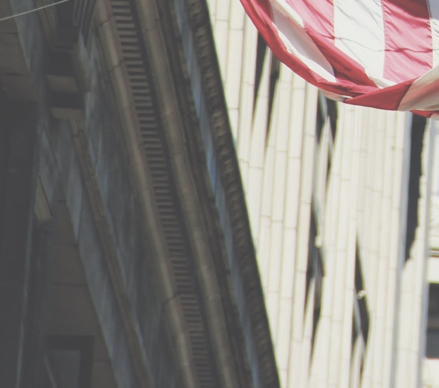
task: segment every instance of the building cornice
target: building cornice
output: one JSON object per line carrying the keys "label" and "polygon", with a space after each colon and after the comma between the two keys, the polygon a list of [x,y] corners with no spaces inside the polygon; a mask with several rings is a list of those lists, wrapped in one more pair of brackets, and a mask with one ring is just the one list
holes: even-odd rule
{"label": "building cornice", "polygon": [[[171,213],[180,213],[181,217],[172,225],[164,212],[156,214],[169,252],[178,250],[196,272],[197,276],[192,286],[199,289],[201,299],[195,302],[196,296],[178,294],[183,318],[193,314],[187,307],[193,297],[201,320],[196,324],[199,332],[186,321],[185,345],[189,340],[192,350],[193,374],[186,376],[187,386],[195,386],[193,381],[211,374],[206,380],[213,383],[218,377],[222,386],[278,386],[278,379],[268,323],[246,208],[246,204],[227,111],[206,4],[201,1],[192,1],[183,6],[180,2],[162,4],[153,0],[129,2],[123,12],[132,11],[131,20],[136,27],[139,53],[135,53],[135,44],[131,42],[130,53],[142,60],[152,102],[149,126],[143,125],[139,112],[145,110],[134,102],[135,79],[130,76],[129,64],[124,52],[123,35],[117,29],[118,18],[127,24],[127,15],[121,15],[123,0],[113,0],[109,24],[115,28],[114,35],[119,35],[120,48],[111,71],[120,73],[129,86],[125,113],[134,113],[138,134],[130,136],[144,152],[142,157],[149,169],[156,203],[159,209],[167,206]],[[167,161],[167,172],[176,197],[165,200],[166,187],[160,187],[158,170],[154,172],[154,164],[161,158]],[[182,263],[169,257],[177,294],[179,282],[189,282],[177,270]],[[208,365],[208,357],[199,357],[204,352],[210,353],[216,365]],[[178,229],[182,245],[178,247],[173,237]],[[181,359],[192,358],[180,350]],[[123,80],[118,87],[127,88]],[[204,350],[198,352],[200,342]],[[252,329],[248,333],[248,321]],[[218,252],[212,253],[213,245]]]}
{"label": "building cornice", "polygon": [[[257,360],[252,360],[258,364],[262,381],[254,382],[256,386],[260,383],[267,387],[279,387],[279,382],[263,294],[247,210],[246,201],[240,174],[239,163],[236,156],[235,145],[228,117],[228,111],[214,41],[207,4],[205,0],[186,0],[188,19],[191,29],[196,55],[201,76],[202,87],[209,116],[210,128],[213,138],[216,160],[225,201],[227,205],[228,219],[223,219],[222,226],[225,233],[230,232],[234,245],[234,255],[232,259],[238,262],[246,302],[245,307],[252,325],[252,336],[254,340],[257,353]],[[216,190],[217,205],[219,201],[218,186]],[[245,322],[240,322],[243,327]]]}

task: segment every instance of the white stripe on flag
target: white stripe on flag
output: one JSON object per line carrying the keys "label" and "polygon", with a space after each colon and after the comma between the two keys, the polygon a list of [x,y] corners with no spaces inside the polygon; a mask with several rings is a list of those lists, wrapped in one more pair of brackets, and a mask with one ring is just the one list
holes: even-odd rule
{"label": "white stripe on flag", "polygon": [[427,110],[431,111],[435,110],[439,110],[439,96],[438,92],[439,88],[439,66],[429,71],[414,82],[401,101],[399,106],[399,110]]}
{"label": "white stripe on flag", "polygon": [[383,74],[385,53],[385,44],[384,25],[381,2],[380,0],[359,1],[347,0],[334,0],[334,23],[335,45],[340,50],[363,66],[368,76],[380,86],[389,86],[391,83],[383,78]]}
{"label": "white stripe on flag", "polygon": [[279,35],[287,50],[299,59],[312,71],[329,82],[336,82],[332,67],[328,61],[305,31],[303,27],[303,22],[299,15],[283,0],[273,0],[271,5],[274,23],[278,31]]}
{"label": "white stripe on flag", "polygon": [[439,66],[439,2],[436,0],[427,0],[430,16],[430,22],[432,38],[433,52],[433,66]]}

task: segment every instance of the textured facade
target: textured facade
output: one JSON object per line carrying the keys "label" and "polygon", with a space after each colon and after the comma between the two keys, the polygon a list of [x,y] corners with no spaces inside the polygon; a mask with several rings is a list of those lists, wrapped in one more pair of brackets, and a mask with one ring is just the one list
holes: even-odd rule
{"label": "textured facade", "polygon": [[0,6],[0,386],[6,388],[162,388],[279,387],[278,377],[238,165],[234,149],[205,1],[71,0],[57,3],[50,0],[3,0]]}
{"label": "textured facade", "polygon": [[[260,38],[238,1],[209,0],[209,5],[233,132],[244,184],[280,378],[282,387],[364,387],[432,387],[423,369],[427,345],[433,337],[426,337],[428,289],[427,268],[432,166],[433,128],[423,119],[404,112],[394,113],[336,104],[320,94],[277,61]],[[424,365],[435,365],[430,352]]]}

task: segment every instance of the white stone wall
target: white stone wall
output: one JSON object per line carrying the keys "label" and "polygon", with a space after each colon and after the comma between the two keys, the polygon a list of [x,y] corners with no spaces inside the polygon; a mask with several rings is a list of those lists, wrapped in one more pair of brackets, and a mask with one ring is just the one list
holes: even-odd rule
{"label": "white stone wall", "polygon": [[[409,260],[404,260],[409,168],[411,113],[380,111],[338,104],[337,135],[333,138],[325,101],[315,89],[280,64],[270,119],[268,124],[272,56],[266,51],[258,93],[254,93],[257,52],[257,33],[237,0],[209,0],[211,17],[225,89],[248,206],[282,387],[311,387],[334,388],[353,387],[412,388],[421,386],[421,366],[425,320],[425,281],[428,231],[429,131],[423,156],[425,169],[419,212],[419,224]],[[325,275],[322,284],[320,316],[313,342],[314,294],[318,288],[317,278],[307,281],[310,240],[310,223],[313,218],[316,225],[316,239],[312,242],[319,250]],[[367,344],[362,336],[352,341],[352,330],[357,326],[359,300],[366,301],[369,311],[369,332]],[[364,290],[355,290],[355,272],[356,256],[361,264]],[[316,133],[317,109],[321,109],[324,118],[320,138]]]}
{"label": "white stone wall", "polygon": [[[439,283],[439,196],[439,132],[437,126],[437,122],[432,122],[432,135],[433,151],[432,166],[430,208],[430,231],[429,238],[430,256],[427,265],[427,281],[430,283]],[[423,374],[422,378],[423,384],[423,388],[439,388],[439,359],[431,359],[425,358],[423,361]]]}

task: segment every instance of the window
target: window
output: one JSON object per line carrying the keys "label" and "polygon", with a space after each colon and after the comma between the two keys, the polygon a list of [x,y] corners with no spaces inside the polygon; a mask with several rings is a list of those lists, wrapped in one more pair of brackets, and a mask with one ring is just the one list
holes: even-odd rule
{"label": "window", "polygon": [[351,369],[350,376],[351,386],[356,387],[360,386],[364,364],[365,350],[367,345],[369,329],[369,314],[367,302],[367,295],[364,286],[359,249],[357,244],[355,263],[355,278],[354,280],[355,294],[352,319],[351,346]]}
{"label": "window", "polygon": [[253,105],[253,114],[255,112],[258,94],[260,88],[266,55],[270,55],[269,71],[268,100],[267,112],[266,131],[268,136],[270,126],[273,107],[274,97],[279,76],[280,66],[280,62],[272,53],[267,51],[267,45],[261,35],[258,35],[257,48],[254,88]]}
{"label": "window", "polygon": [[435,359],[439,359],[439,284],[435,283],[430,283],[429,288],[428,313],[426,355],[427,358]]}
{"label": "window", "polygon": [[84,335],[56,335],[54,336],[49,336],[47,343],[47,351],[45,361],[45,374],[43,384],[43,388],[91,388],[93,357],[93,337]]}
{"label": "window", "polygon": [[259,91],[263,69],[264,62],[267,49],[267,46],[264,40],[260,34],[258,34],[257,46],[256,61],[255,78],[254,82],[255,88],[254,86],[253,107],[253,111],[255,110],[255,106],[257,98],[257,95]]}
{"label": "window", "polygon": [[[319,248],[315,245],[317,234],[316,224],[313,216],[311,216],[309,238],[308,260],[306,276],[305,301],[305,313],[312,304],[313,313],[311,343],[311,357],[314,346],[316,333],[321,311],[322,281],[324,273]],[[313,289],[313,295],[310,295],[310,289]]]}
{"label": "window", "polygon": [[420,195],[419,189],[420,185],[420,180],[422,172],[422,161],[421,159],[426,121],[425,118],[414,114],[412,117],[411,137],[410,154],[410,161],[409,180],[408,195],[406,237],[405,258],[407,261],[410,256],[410,250],[415,238],[415,233],[418,223],[418,203]]}
{"label": "window", "polygon": [[55,45],[57,49],[65,49],[69,50],[78,43],[81,37],[86,46],[89,36],[96,0],[72,0],[60,4],[55,7],[56,19]]}
{"label": "window", "polygon": [[313,199],[316,210],[319,214],[323,215],[326,195],[326,191],[329,180],[335,132],[336,132],[337,110],[335,102],[326,98],[320,93],[318,102],[316,118],[315,141],[314,166]]}
{"label": "window", "polygon": [[317,110],[316,129],[316,137],[320,143],[320,139],[324,125],[328,125],[330,129],[331,134],[332,142],[335,140],[338,114],[336,102],[327,98],[319,91],[319,97]]}
{"label": "window", "polygon": [[367,301],[367,295],[364,286],[360,257],[358,244],[357,246],[355,262],[355,290],[356,298],[354,302],[354,314],[355,318],[358,323],[358,335],[362,335],[365,344],[367,344],[369,328],[369,315]]}

